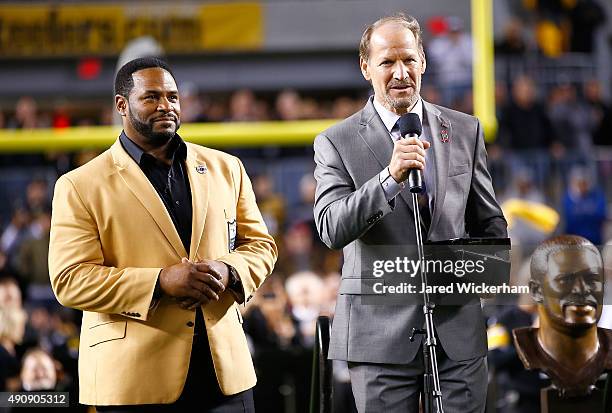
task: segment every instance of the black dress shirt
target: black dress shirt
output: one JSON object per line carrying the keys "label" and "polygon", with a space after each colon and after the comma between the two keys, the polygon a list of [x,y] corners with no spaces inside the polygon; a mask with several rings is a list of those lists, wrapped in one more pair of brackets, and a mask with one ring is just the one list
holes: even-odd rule
{"label": "black dress shirt", "polygon": [[164,204],[182,241],[185,250],[189,255],[192,229],[192,201],[189,181],[185,165],[187,150],[186,145],[177,133],[173,137],[168,148],[168,157],[172,160],[170,166],[146,153],[122,132],[120,137],[120,141],[123,147],[139,166],[157,192]]}
{"label": "black dress shirt", "polygon": [[[173,222],[188,255],[190,250],[190,244],[192,232],[192,201],[189,180],[185,165],[187,150],[186,144],[176,133],[168,147],[168,156],[171,160],[170,166],[160,161],[151,155],[146,153],[122,131],[120,141],[123,147],[139,166],[151,183],[162,200]],[[227,265],[229,273],[228,289],[238,303],[243,303],[245,299],[243,286],[235,269],[231,266]],[[158,280],[153,297],[155,301],[160,298],[161,294]]]}
{"label": "black dress shirt", "polygon": [[[168,147],[168,156],[171,160],[171,165],[168,165],[145,152],[122,132],[120,136],[120,141],[123,147],[139,166],[157,192],[164,204],[182,241],[185,251],[189,254],[192,229],[192,207],[190,186],[184,163],[186,158],[187,149],[185,144],[178,134],[173,137]],[[204,331],[204,322],[201,309],[198,305],[196,312],[195,334],[200,336]],[[154,302],[160,298],[161,292],[158,278],[153,298]]]}

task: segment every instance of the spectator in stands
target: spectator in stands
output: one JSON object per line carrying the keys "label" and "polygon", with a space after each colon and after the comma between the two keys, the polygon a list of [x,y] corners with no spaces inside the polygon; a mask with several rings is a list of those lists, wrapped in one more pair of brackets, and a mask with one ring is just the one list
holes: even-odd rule
{"label": "spectator in stands", "polygon": [[198,89],[196,85],[190,82],[181,84],[180,88],[181,94],[181,103],[182,107],[181,116],[181,122],[188,123],[201,122],[203,117],[202,113],[203,109],[198,93]]}
{"label": "spectator in stands", "polygon": [[28,299],[49,304],[52,304],[56,302],[51,286],[49,277],[48,260],[51,220],[51,212],[48,208],[47,210],[39,213],[34,220],[32,227],[37,229],[32,231],[32,237],[23,241],[18,253],[18,271],[27,283],[27,293]]}
{"label": "spectator in stands", "polygon": [[299,192],[300,196],[298,204],[292,205],[289,212],[288,223],[290,226],[301,222],[314,222],[314,218],[312,208],[314,204],[314,200],[316,187],[316,182],[312,174],[313,173],[306,173],[300,178],[299,185]]}
{"label": "spectator in stands", "polygon": [[34,342],[48,351],[52,351],[53,349],[52,341],[51,337],[54,333],[54,329],[55,327],[51,316],[50,309],[38,303],[33,303],[28,300],[28,310],[29,316],[27,332],[30,337],[28,337],[30,342]]}
{"label": "spectator in stands", "polygon": [[265,121],[270,120],[270,110],[268,102],[264,100],[260,99],[256,99],[254,107],[254,116],[256,121]]}
{"label": "spectator in stands", "polygon": [[62,129],[71,126],[72,123],[69,109],[66,100],[60,100],[54,104],[53,111],[51,116],[52,120],[52,127],[55,129]]}
{"label": "spectator in stands", "polygon": [[32,129],[40,126],[37,117],[37,105],[34,99],[29,96],[24,96],[19,99],[16,104],[14,117],[8,124],[8,128],[21,129]]}
{"label": "spectator in stands", "polygon": [[606,198],[602,190],[596,186],[595,179],[589,171],[583,167],[576,167],[571,170],[569,185],[563,200],[563,215],[565,222],[565,233],[582,236],[590,241],[595,245],[601,245],[602,241],[602,233],[603,227],[607,214]]}
{"label": "spectator in stands", "polygon": [[548,57],[557,57],[567,50],[567,44],[566,40],[569,35],[568,30],[569,26],[566,23],[567,13],[569,2],[565,2],[560,0],[540,0],[536,1],[522,2],[525,6],[533,10],[536,18],[535,32],[537,44],[541,52]]}
{"label": "spectator in stands", "polygon": [[285,224],[286,209],[284,197],[280,194],[274,191],[274,184],[272,178],[267,174],[261,174],[253,177],[253,188],[259,208],[270,234],[277,240],[284,230]]}
{"label": "spectator in stands", "polygon": [[543,193],[534,183],[533,175],[529,169],[525,168],[522,168],[515,170],[513,184],[501,198],[503,203],[504,202],[509,199],[517,199],[537,203],[545,203],[545,198]]}
{"label": "spectator in stands", "polygon": [[15,391],[19,389],[19,361],[16,346],[21,343],[25,332],[25,327],[27,319],[27,315],[21,306],[0,306],[0,391]]}
{"label": "spectator in stands", "polygon": [[[537,89],[533,81],[529,76],[519,76],[512,85],[511,99],[501,110],[499,114],[499,132],[492,155],[494,159],[504,159],[504,163],[513,169],[524,166],[531,168],[536,182],[543,182],[550,173],[551,167],[551,157],[556,160],[563,155],[563,147],[558,143],[552,123],[544,107],[536,98]],[[498,175],[499,169],[494,169]]]}
{"label": "spectator in stands", "polygon": [[77,384],[78,368],[79,329],[75,322],[76,317],[80,318],[81,314],[73,310],[56,306],[45,307],[35,303],[29,305],[29,319],[22,347],[29,349],[30,348],[40,347],[54,358],[57,362],[58,382],[55,390],[70,391],[70,398],[75,404],[78,399],[78,388]]}
{"label": "spectator in stands", "polygon": [[[65,391],[59,386],[58,367],[58,362],[49,354],[41,348],[34,347],[28,350],[25,354],[23,358],[20,376],[21,380],[21,387],[18,391],[44,391],[48,392]],[[66,408],[45,406],[43,407],[30,407],[20,408],[12,408],[11,413],[23,412],[26,413],[33,413],[37,412],[44,413],[61,413],[67,410]],[[85,411],[85,407],[77,406],[73,401],[70,411],[76,412]],[[69,395],[71,401],[75,395]]]}
{"label": "spectator in stands", "polygon": [[285,274],[289,274],[295,272],[321,269],[321,255],[315,250],[313,240],[314,236],[312,228],[308,223],[302,222],[298,222],[288,228],[283,237],[283,243],[280,247],[279,259],[277,265],[277,269]]}
{"label": "spectator in stands", "polygon": [[327,115],[323,116],[319,103],[315,99],[311,98],[302,99],[300,112],[303,119],[316,119],[330,117]]}
{"label": "spectator in stands", "polygon": [[3,275],[0,279],[0,307],[22,307],[22,294],[18,283],[16,279],[11,276]]}
{"label": "spectator in stands", "polygon": [[512,330],[515,328],[532,326],[537,320],[537,308],[528,295],[520,295],[518,306],[500,306],[500,312],[488,320],[489,327],[487,331],[489,347],[488,359],[497,387],[497,413],[540,413],[540,389],[548,385],[548,380],[542,379],[537,372],[525,370],[518,356],[512,337]]}
{"label": "spectator in stands", "polygon": [[472,40],[470,35],[464,31],[464,26],[463,21],[458,17],[452,16],[447,18],[448,33],[436,37],[432,39],[429,46],[428,61],[432,64],[434,71],[437,75],[437,83],[442,93],[442,104],[453,107],[463,100],[465,93],[471,88],[472,80]]}
{"label": "spectator in stands", "polygon": [[285,284],[291,316],[296,330],[296,340],[300,349],[300,357],[296,357],[295,362],[296,369],[293,375],[296,393],[296,401],[299,406],[303,406],[299,410],[305,412],[309,397],[309,385],[311,377],[312,351],[315,343],[316,323],[322,307],[324,296],[324,283],[318,275],[310,271],[296,273],[289,276]]}
{"label": "spectator in stands", "polygon": [[230,99],[230,114],[229,121],[235,122],[254,121],[258,120],[256,110],[255,108],[256,104],[255,96],[251,90],[243,89],[233,93]]}
{"label": "spectator in stands", "polygon": [[254,362],[259,380],[254,389],[254,396],[258,411],[271,412],[278,412],[285,411],[288,397],[286,390],[281,394],[281,389],[290,389],[294,394],[295,383],[287,383],[295,372],[295,360],[300,357],[301,349],[297,340],[297,331],[287,307],[287,299],[283,284],[277,274],[268,278],[248,305],[244,318],[244,329],[251,343]]}
{"label": "spectator in stands", "polygon": [[550,93],[548,101],[548,111],[549,117],[555,129],[555,134],[563,148],[564,157],[573,160],[585,161],[591,158],[592,154],[592,150],[591,121],[589,112],[583,105],[579,105],[577,100],[576,89],[572,84],[566,82],[558,85],[554,86]]}
{"label": "spectator in stands", "polygon": [[227,101],[219,99],[211,99],[204,97],[202,100],[202,105],[203,105],[201,122],[221,122],[226,121],[229,117],[228,112]]}
{"label": "spectator in stands", "polygon": [[311,348],[314,344],[316,321],[322,308],[324,300],[324,284],[320,276],[310,271],[304,271],[295,273],[289,276],[285,284],[291,315],[296,325],[296,329],[302,345],[306,348]]}
{"label": "spectator in stands", "polygon": [[594,135],[594,145],[604,145],[608,146],[612,145],[612,137],[610,133],[612,129],[612,107],[609,107],[602,120],[600,126]]}
{"label": "spectator in stands", "polygon": [[543,19],[537,22],[535,30],[538,49],[543,55],[549,58],[559,58],[566,50],[564,42],[564,33],[561,26],[560,26],[554,21],[547,19]]}
{"label": "spectator in stands", "polygon": [[357,105],[355,103],[351,98],[344,96],[335,99],[332,105],[331,113],[331,117],[335,119],[343,119],[350,116],[358,110],[361,106],[361,104]]}
{"label": "spectator in stands", "polygon": [[582,105],[585,106],[589,114],[589,125],[593,138],[594,145],[608,145],[612,144],[612,139],[609,138],[612,127],[612,107],[605,101],[603,97],[601,85],[599,81],[595,79],[591,79],[583,84],[583,98]]}
{"label": "spectator in stands", "polygon": [[301,119],[301,99],[299,95],[296,91],[289,89],[285,89],[278,94],[275,101],[275,119],[289,121]]}
{"label": "spectator in stands", "polygon": [[526,53],[527,47],[524,37],[524,30],[523,25],[519,19],[515,18],[511,18],[505,24],[503,37],[495,43],[495,54],[501,56],[506,56],[514,58],[520,57]]}
{"label": "spectator in stands", "polygon": [[552,124],[542,105],[537,101],[535,84],[532,79],[526,76],[520,76],[512,83],[512,101],[502,109],[500,122],[499,139],[501,145],[508,149],[517,151],[528,150],[547,150],[556,140]]}
{"label": "spectator in stands", "polygon": [[271,346],[279,348],[286,348],[295,344],[294,339],[296,332],[288,310],[287,297],[283,284],[277,273],[277,276],[268,278],[253,299],[245,313],[244,328],[255,346],[253,350],[256,353]]}
{"label": "spectator in stands", "polygon": [[604,10],[597,0],[576,0],[575,5],[569,12],[569,18],[571,25],[571,34],[569,37],[571,52],[588,53],[593,52],[595,44],[595,32],[606,22],[606,16]]}
{"label": "spectator in stands", "polygon": [[34,215],[48,211],[50,207],[50,200],[47,181],[43,178],[34,178],[28,185],[26,189],[26,207],[31,214]]}
{"label": "spectator in stands", "polygon": [[0,238],[0,249],[6,253],[9,259],[8,266],[14,269],[18,267],[18,252],[22,243],[32,235],[30,227],[30,215],[27,210],[23,207],[18,206],[13,212],[10,223],[3,232]]}
{"label": "spectator in stands", "polygon": [[47,352],[40,348],[31,348],[23,356],[22,366],[20,375],[21,381],[22,391],[51,391],[55,390],[57,383],[57,375],[55,361]]}

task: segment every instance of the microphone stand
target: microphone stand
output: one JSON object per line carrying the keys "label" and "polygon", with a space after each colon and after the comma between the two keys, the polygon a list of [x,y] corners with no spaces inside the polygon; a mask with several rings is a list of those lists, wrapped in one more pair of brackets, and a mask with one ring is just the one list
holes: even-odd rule
{"label": "microphone stand", "polygon": [[[436,352],[436,340],[434,331],[433,314],[435,304],[429,300],[429,295],[427,291],[427,275],[422,235],[421,219],[418,201],[418,195],[422,190],[422,186],[418,184],[410,185],[410,190],[412,197],[412,201],[416,234],[418,256],[421,263],[420,268],[420,275],[422,284],[424,304],[423,305],[423,311],[425,318],[425,329],[419,328],[413,328],[410,338],[410,342],[414,342],[415,335],[422,333],[425,337],[423,345],[424,371],[425,369],[424,378],[423,405],[425,413],[443,413],[442,398]],[[409,173],[414,176],[421,171],[414,170]]]}

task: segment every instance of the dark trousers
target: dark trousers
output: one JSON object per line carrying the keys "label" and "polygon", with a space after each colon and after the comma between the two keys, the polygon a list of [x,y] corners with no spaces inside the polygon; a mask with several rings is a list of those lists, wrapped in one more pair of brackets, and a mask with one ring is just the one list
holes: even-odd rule
{"label": "dark trousers", "polygon": [[195,333],[188,374],[182,394],[175,403],[164,405],[109,406],[96,406],[98,412],[121,413],[145,412],[150,413],[190,412],[225,413],[255,413],[252,389],[236,394],[228,396],[223,395],[219,387],[215,373],[201,309],[197,308]]}

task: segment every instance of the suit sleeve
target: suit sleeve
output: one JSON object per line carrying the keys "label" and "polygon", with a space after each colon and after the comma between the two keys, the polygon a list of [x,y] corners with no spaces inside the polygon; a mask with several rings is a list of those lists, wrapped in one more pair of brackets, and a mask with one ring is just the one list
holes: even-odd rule
{"label": "suit sleeve", "polygon": [[242,285],[246,302],[272,271],[277,258],[278,252],[273,238],[269,234],[257,205],[251,183],[241,162],[238,159],[239,172],[235,180],[238,191],[236,214],[237,233],[236,248],[228,254],[217,259],[233,267],[238,274]]}
{"label": "suit sleeve", "polygon": [[314,148],[316,165],[314,175],[317,183],[314,207],[314,216],[318,232],[322,240],[329,248],[340,249],[357,239],[379,220],[392,211],[392,207],[387,200],[379,178],[378,173],[357,189],[345,166],[340,155],[328,137],[324,135],[320,135],[315,138]]}
{"label": "suit sleeve", "polygon": [[58,300],[62,305],[85,311],[119,314],[141,320],[146,320],[151,302],[157,278],[161,268],[117,268],[104,265],[104,256],[96,223],[79,194],[77,188],[69,178],[63,176],[56,183],[54,195],[49,251],[49,270],[52,287]]}
{"label": "suit sleeve", "polygon": [[466,229],[470,237],[507,237],[507,223],[504,217],[501,209],[496,200],[491,178],[487,168],[487,155],[484,143],[483,131],[480,124],[477,120],[477,133],[476,142],[474,150],[474,161],[471,188],[468,196],[466,210]]}

